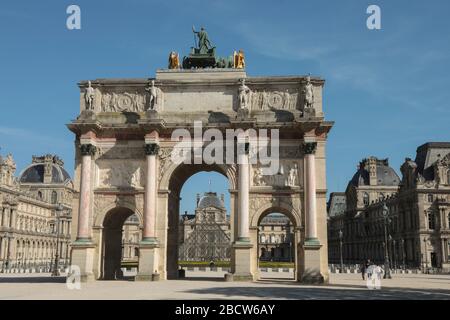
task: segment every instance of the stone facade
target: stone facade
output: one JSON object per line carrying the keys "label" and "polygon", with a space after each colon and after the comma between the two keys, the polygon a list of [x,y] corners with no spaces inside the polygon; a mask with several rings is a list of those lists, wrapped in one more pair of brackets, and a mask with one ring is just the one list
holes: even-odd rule
{"label": "stone facade", "polygon": [[[329,218],[330,262],[338,262],[339,250],[339,230],[343,230],[343,251],[344,261],[348,263],[359,263],[363,260],[369,258],[380,263],[384,261],[385,251],[384,219],[382,212],[384,204],[389,209],[388,238],[388,249],[391,266],[398,267],[423,268],[436,268],[446,272],[450,271],[449,257],[450,217],[450,143],[437,143],[431,142],[418,147],[415,161],[407,158],[401,167],[402,178],[396,187],[391,185],[378,188],[364,188],[363,195],[369,194],[369,202],[364,202],[364,198],[356,202],[352,197],[357,194],[359,189],[350,183],[346,191],[347,209],[345,213]],[[384,183],[393,182],[397,179],[393,179]],[[355,202],[361,206],[354,206]]]}
{"label": "stone facade", "polygon": [[[106,79],[90,81],[95,93],[89,108],[86,104],[88,81],[80,82],[80,116],[67,126],[75,134],[76,150],[74,182],[79,196],[73,202],[76,221],[73,225],[72,263],[81,267],[83,280],[113,278],[120,261],[120,253],[121,225],[131,214],[136,214],[143,229],[139,252],[139,265],[138,280],[177,278],[178,271],[177,260],[179,232],[179,196],[182,185],[192,175],[201,171],[217,171],[228,178],[231,197],[231,271],[235,280],[249,280],[257,278],[258,243],[257,230],[261,217],[273,212],[285,213],[293,222],[297,280],[307,282],[328,281],[327,254],[325,153],[327,135],[333,123],[325,121],[322,109],[322,79],[303,77],[248,77],[243,69],[213,69],[179,70],[157,70],[156,79]],[[209,164],[201,161],[197,164],[175,164],[170,156],[179,151],[174,149],[179,141],[171,137],[176,128],[194,134],[194,121],[202,122],[203,130],[214,128],[223,133],[228,129],[241,129],[244,133],[251,129],[279,129],[280,143],[280,169],[275,177],[260,177],[259,165],[249,164],[250,154],[241,152],[239,164]],[[314,99],[304,104],[306,84],[309,97],[313,95]],[[192,163],[198,160],[195,154],[189,154]],[[244,79],[248,90],[240,91]],[[151,100],[147,88],[154,88]],[[245,103],[245,108],[239,103],[241,97]]]}
{"label": "stone facade", "polygon": [[[47,155],[40,157],[33,157],[32,163],[22,171],[18,178],[15,177],[16,165],[10,154],[5,158],[0,157],[0,271],[49,270],[53,265],[57,248],[58,247],[60,268],[69,264],[69,251],[71,220],[71,208],[73,193],[73,186],[70,177],[64,169],[63,163],[57,156]],[[62,207],[58,208],[59,203]]]}

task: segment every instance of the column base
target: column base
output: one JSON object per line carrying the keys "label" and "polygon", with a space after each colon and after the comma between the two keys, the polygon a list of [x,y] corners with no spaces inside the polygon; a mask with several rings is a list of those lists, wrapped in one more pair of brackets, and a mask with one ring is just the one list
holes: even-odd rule
{"label": "column base", "polygon": [[225,281],[255,281],[254,276],[251,271],[251,249],[254,247],[251,243],[249,238],[241,238],[233,244],[232,249],[232,262],[234,262],[232,265],[232,274],[225,275]]}
{"label": "column base", "polygon": [[322,246],[317,238],[310,238],[305,240],[305,243],[303,244],[301,252],[302,256],[302,263],[299,269],[299,274],[298,278],[299,282],[306,284],[325,284],[325,279],[320,270],[321,266],[320,254],[320,250]]}
{"label": "column base", "polygon": [[94,262],[94,258],[96,246],[90,239],[77,239],[71,246],[71,267],[74,266],[79,268],[80,274],[80,282],[89,282],[97,280],[93,271]]}
{"label": "column base", "polygon": [[135,277],[135,281],[157,281],[160,279],[160,275],[157,269],[158,269],[157,259],[158,251],[159,246],[156,238],[144,238],[140,243],[139,248],[139,252],[138,273]]}

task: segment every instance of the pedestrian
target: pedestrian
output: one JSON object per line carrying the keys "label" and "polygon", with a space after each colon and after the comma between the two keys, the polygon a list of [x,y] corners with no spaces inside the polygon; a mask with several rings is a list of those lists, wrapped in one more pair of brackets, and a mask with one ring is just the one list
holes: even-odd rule
{"label": "pedestrian", "polygon": [[364,260],[360,265],[360,270],[362,275],[362,279],[365,280],[366,264],[366,263]]}
{"label": "pedestrian", "polygon": [[372,275],[372,272],[373,268],[369,268],[369,265],[370,267],[372,263],[371,262],[369,258],[366,262],[365,266],[365,270],[369,270],[367,272],[367,276],[369,279]]}

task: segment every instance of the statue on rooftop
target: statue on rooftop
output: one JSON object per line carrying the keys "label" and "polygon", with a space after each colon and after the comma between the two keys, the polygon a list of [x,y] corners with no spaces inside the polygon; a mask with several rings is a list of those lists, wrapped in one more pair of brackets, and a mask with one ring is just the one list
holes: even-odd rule
{"label": "statue on rooftop", "polygon": [[199,53],[202,54],[207,54],[209,49],[213,48],[209,40],[207,33],[203,27],[201,27],[200,31],[195,31],[195,27],[193,25],[192,30],[195,36],[196,34],[198,38],[198,45]]}
{"label": "statue on rooftop", "polygon": [[86,88],[85,97],[86,106],[86,110],[93,110],[94,108],[94,104],[93,106],[95,96],[95,92],[91,85],[91,81],[88,81],[88,87]]}

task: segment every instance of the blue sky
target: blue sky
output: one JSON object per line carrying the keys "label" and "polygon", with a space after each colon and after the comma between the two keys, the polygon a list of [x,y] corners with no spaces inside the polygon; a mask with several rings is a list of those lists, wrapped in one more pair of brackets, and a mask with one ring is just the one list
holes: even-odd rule
{"label": "blue sky", "polygon": [[[79,99],[76,83],[80,80],[110,77],[153,77],[155,69],[166,67],[168,52],[174,50],[186,55],[193,42],[192,25],[205,26],[220,56],[228,56],[233,50],[241,48],[245,50],[248,75],[301,75],[309,73],[325,78],[324,107],[327,119],[337,122],[329,135],[327,170],[329,191],[343,190],[354,172],[358,161],[367,156],[388,157],[396,172],[406,156],[414,158],[416,147],[428,141],[450,141],[450,40],[450,2],[446,0],[418,1],[361,1],[357,0],[323,1],[156,1],[133,0],[123,1],[2,1],[0,8],[0,154],[13,153],[20,171],[30,162],[32,154],[57,153],[64,159],[69,172],[73,173],[74,137],[64,126],[77,116]],[[190,178],[183,190],[182,210],[192,210],[196,192],[208,191],[206,173]],[[371,4],[380,5],[382,15],[382,30],[371,31],[366,28],[366,8]],[[81,7],[82,29],[70,31],[66,28],[66,7],[74,3]],[[219,192],[226,192],[226,181],[213,177],[213,187]]]}

